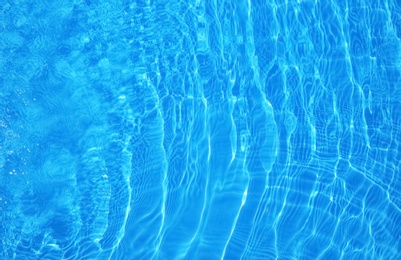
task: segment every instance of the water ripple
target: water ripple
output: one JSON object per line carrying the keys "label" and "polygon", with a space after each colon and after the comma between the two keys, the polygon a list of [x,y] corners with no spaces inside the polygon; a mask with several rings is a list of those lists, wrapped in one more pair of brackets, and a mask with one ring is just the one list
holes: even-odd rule
{"label": "water ripple", "polygon": [[1,258],[60,259],[333,259],[397,258],[400,254],[401,182],[399,174],[401,165],[400,72],[401,5],[392,0],[382,2],[249,0],[231,1],[113,1],[106,2],[92,1],[55,3],[6,3],[0,7],[3,15],[0,19],[0,166]]}

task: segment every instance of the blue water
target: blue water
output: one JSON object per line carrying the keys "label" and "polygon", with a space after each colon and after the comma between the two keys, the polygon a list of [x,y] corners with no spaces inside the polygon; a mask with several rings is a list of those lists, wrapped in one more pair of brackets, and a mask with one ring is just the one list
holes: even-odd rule
{"label": "blue water", "polygon": [[334,259],[401,259],[401,2],[394,0],[369,1],[325,0],[195,0],[103,0],[1,0],[0,8],[0,259]]}

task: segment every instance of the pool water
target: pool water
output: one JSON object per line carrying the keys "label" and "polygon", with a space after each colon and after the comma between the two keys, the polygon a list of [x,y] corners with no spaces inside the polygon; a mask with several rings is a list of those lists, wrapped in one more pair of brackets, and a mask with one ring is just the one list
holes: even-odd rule
{"label": "pool water", "polygon": [[0,259],[399,259],[401,255],[401,2],[394,0],[372,1],[324,0],[180,0],[176,1],[156,0],[42,0],[2,0],[0,7]]}

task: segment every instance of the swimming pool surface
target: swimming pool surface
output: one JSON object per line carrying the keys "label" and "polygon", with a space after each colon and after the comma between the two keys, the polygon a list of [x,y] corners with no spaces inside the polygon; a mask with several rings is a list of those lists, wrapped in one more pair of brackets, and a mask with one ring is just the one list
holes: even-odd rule
{"label": "swimming pool surface", "polygon": [[283,259],[401,259],[401,2],[397,0],[176,0],[2,0],[0,4],[0,259]]}

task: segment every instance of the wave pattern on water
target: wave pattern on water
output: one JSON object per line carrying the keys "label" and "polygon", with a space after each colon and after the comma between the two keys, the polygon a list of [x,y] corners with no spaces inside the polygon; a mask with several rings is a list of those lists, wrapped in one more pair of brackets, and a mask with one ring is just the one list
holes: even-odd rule
{"label": "wave pattern on water", "polygon": [[392,259],[401,254],[401,164],[401,84],[401,5],[395,0],[378,2],[360,1],[215,1],[165,1],[161,0],[111,1],[17,2],[7,0],[0,8],[4,15],[0,16],[0,165],[1,259],[206,259]]}

